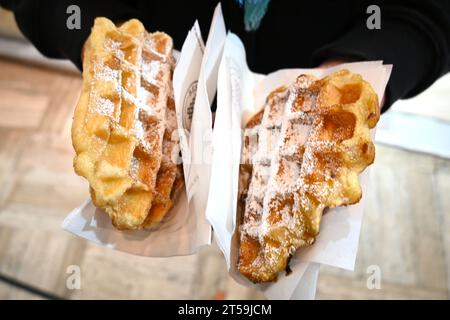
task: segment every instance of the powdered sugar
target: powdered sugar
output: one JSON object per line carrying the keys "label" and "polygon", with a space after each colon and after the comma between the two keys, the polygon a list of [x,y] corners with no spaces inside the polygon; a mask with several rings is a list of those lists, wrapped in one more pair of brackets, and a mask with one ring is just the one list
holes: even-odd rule
{"label": "powdered sugar", "polygon": [[341,162],[342,146],[332,139],[334,133],[344,128],[352,129],[352,124],[332,119],[337,122],[328,124],[337,127],[330,130],[325,124],[329,108],[340,95],[336,88],[330,99],[322,92],[336,87],[326,86],[312,76],[301,76],[287,89],[277,90],[270,94],[266,102],[262,117],[255,116],[250,122],[252,127],[245,130],[244,137],[243,159],[252,165],[250,182],[245,194],[244,217],[241,229],[241,241],[245,241],[248,236],[259,242],[260,249],[257,256],[248,268],[267,274],[279,270],[277,266],[299,247],[314,242],[324,207],[351,202],[343,193],[345,188],[337,177],[342,175],[342,170],[349,170]]}

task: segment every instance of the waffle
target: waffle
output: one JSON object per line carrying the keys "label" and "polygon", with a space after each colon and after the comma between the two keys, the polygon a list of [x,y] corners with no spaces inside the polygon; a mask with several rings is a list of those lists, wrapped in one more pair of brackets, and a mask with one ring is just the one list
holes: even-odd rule
{"label": "waffle", "polygon": [[173,97],[169,96],[167,103],[166,118],[166,126],[163,138],[162,151],[162,158],[160,168],[158,172],[152,206],[144,224],[147,229],[159,224],[173,206],[173,199],[176,199],[183,184],[182,166],[177,161],[180,152],[179,141],[179,137],[176,131],[177,127],[175,107]]}
{"label": "waffle", "polygon": [[171,200],[166,197],[168,187],[172,188],[173,183],[168,184],[158,177],[166,177],[169,170],[179,180],[182,175],[181,170],[176,164],[167,164],[164,152],[164,145],[171,145],[171,151],[177,147],[178,141],[173,135],[165,136],[166,131],[173,132],[176,124],[173,119],[174,109],[171,94],[171,79],[174,63],[171,37],[161,32],[147,33],[143,25],[136,19],[129,20],[119,28],[106,18],[97,18],[85,46],[83,65],[83,86],[79,101],[75,110],[72,129],[72,140],[76,155],[74,159],[74,171],[89,181],[92,200],[95,205],[105,210],[111,218],[113,225],[120,229],[140,229],[156,219],[148,218],[153,204],[166,208],[159,213],[157,221],[161,221],[162,218],[172,206]]}
{"label": "waffle", "polygon": [[311,245],[317,236],[323,211],[327,208],[357,203],[362,195],[358,174],[374,161],[375,149],[368,130],[375,126],[379,118],[378,99],[371,86],[358,75],[353,74],[345,69],[319,80],[307,75],[300,75],[291,86],[279,88],[269,95],[262,110],[251,119],[245,127],[240,169],[238,215],[240,223],[239,240],[238,270],[252,282],[265,282],[276,281],[279,271],[288,270],[288,261],[298,248]]}

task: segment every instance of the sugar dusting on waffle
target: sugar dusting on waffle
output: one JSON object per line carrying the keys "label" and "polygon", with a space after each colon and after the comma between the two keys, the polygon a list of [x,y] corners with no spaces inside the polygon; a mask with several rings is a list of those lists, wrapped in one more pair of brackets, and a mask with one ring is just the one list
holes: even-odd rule
{"label": "sugar dusting on waffle", "polygon": [[357,174],[373,161],[374,151],[368,130],[377,123],[370,120],[378,104],[376,95],[368,83],[345,69],[321,80],[305,75],[300,75],[289,88],[281,88],[270,94],[261,113],[252,118],[244,131],[240,186],[240,202],[238,209],[244,213],[240,229],[240,247],[238,267],[241,273],[254,282],[275,281],[279,272],[286,268],[289,258],[300,247],[312,244],[319,231],[320,222],[324,208],[354,203],[360,200],[361,194]]}
{"label": "sugar dusting on waffle", "polygon": [[[173,132],[176,124],[173,119],[172,92],[172,75],[174,64],[172,39],[166,34],[161,32],[148,33],[138,20],[132,19],[117,27],[106,18],[97,18],[86,46],[83,69],[83,87],[79,102],[75,110],[72,132],[73,145],[77,154],[74,160],[75,171],[89,180],[91,193],[94,204],[103,209],[109,214],[114,225],[120,229],[140,229],[147,225],[153,204],[159,208],[158,223],[172,206],[173,181],[177,181],[177,189],[182,183],[182,169],[174,163],[166,163],[168,144],[171,152],[178,147],[177,135],[172,134],[168,136],[166,132]],[[166,176],[175,177],[169,180]],[[160,196],[163,190],[165,196]]]}

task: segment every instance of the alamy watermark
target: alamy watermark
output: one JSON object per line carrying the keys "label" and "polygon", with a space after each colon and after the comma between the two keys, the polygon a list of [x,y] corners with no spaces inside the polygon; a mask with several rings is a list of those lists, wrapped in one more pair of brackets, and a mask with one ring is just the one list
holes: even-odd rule
{"label": "alamy watermark", "polygon": [[66,273],[70,275],[66,278],[66,288],[70,290],[80,290],[81,288],[81,268],[77,265],[69,265],[66,270]]}
{"label": "alamy watermark", "polygon": [[369,30],[380,29],[381,29],[381,10],[379,6],[377,5],[371,5],[367,7],[366,14],[370,14],[366,21],[366,25]]}
{"label": "alamy watermark", "polygon": [[381,268],[377,265],[371,265],[367,267],[366,273],[369,274],[366,284],[368,289],[371,290],[377,289],[377,290],[381,289]]}
{"label": "alamy watermark", "polygon": [[81,10],[79,6],[77,5],[71,5],[67,7],[66,12],[69,15],[66,21],[66,27],[70,30],[80,30],[81,28]]}
{"label": "alamy watermark", "polygon": [[[66,12],[69,16],[67,18],[66,23],[66,27],[70,30],[77,30],[81,29],[81,8],[77,5],[71,5],[67,7]],[[381,29],[381,8],[377,5],[369,5],[366,10],[366,12],[369,16],[366,21],[366,25],[369,30]]]}

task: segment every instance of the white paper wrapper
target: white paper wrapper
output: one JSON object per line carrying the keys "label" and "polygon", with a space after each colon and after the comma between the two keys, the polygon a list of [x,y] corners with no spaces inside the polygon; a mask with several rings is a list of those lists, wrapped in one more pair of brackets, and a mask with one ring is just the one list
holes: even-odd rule
{"label": "white paper wrapper", "polygon": [[242,276],[236,269],[237,248],[232,239],[236,226],[236,219],[239,167],[241,150],[242,128],[246,121],[262,107],[267,95],[277,87],[291,84],[297,76],[303,73],[311,74],[321,78],[339,69],[346,68],[355,73],[361,74],[373,87],[381,101],[392,67],[383,65],[381,61],[343,64],[331,69],[292,69],[280,70],[266,76],[250,72],[246,62],[244,46],[237,36],[230,32],[226,39],[218,76],[218,99],[213,138],[213,151],[209,198],[206,215],[214,229],[215,238],[225,257],[230,274],[239,283],[262,290],[269,299],[314,299],[319,264],[325,264],[342,268],[353,270],[356,257],[365,197],[367,190],[368,169],[359,176],[364,196],[358,204],[329,210],[322,220],[320,234],[312,247],[300,249],[290,262],[292,274],[286,277],[281,273],[276,283],[255,285]]}
{"label": "white paper wrapper", "polygon": [[[209,185],[209,166],[199,166],[193,167],[191,160],[199,157],[198,150],[192,146],[203,144],[202,136],[196,133],[203,131],[207,124],[205,119],[211,119],[209,100],[205,96],[215,93],[216,87],[208,83],[210,73],[214,72],[214,68],[206,69],[209,65],[207,60],[203,59],[203,54],[205,50],[197,21],[189,32],[185,41],[175,69],[173,78],[174,94],[177,116],[177,121],[183,160],[183,166],[185,177],[185,188],[173,208],[162,223],[156,228],[152,230],[126,231],[119,231],[114,228],[107,214],[100,209],[96,209],[90,200],[71,212],[64,221],[62,228],[80,237],[100,244],[107,247],[137,255],[157,257],[162,257],[191,254],[196,252],[200,247],[211,243],[211,227],[205,218],[206,196]],[[191,114],[194,106],[195,112]]]}
{"label": "white paper wrapper", "polygon": [[192,118],[192,122],[189,140],[189,150],[190,158],[183,162],[187,164],[188,174],[186,180],[189,189],[196,193],[196,197],[193,200],[196,212],[201,214],[204,220],[209,189],[211,158],[212,123],[211,104],[214,98],[217,88],[218,69],[226,36],[225,24],[223,18],[220,3],[215,10],[208,36],[199,76],[195,102]]}

